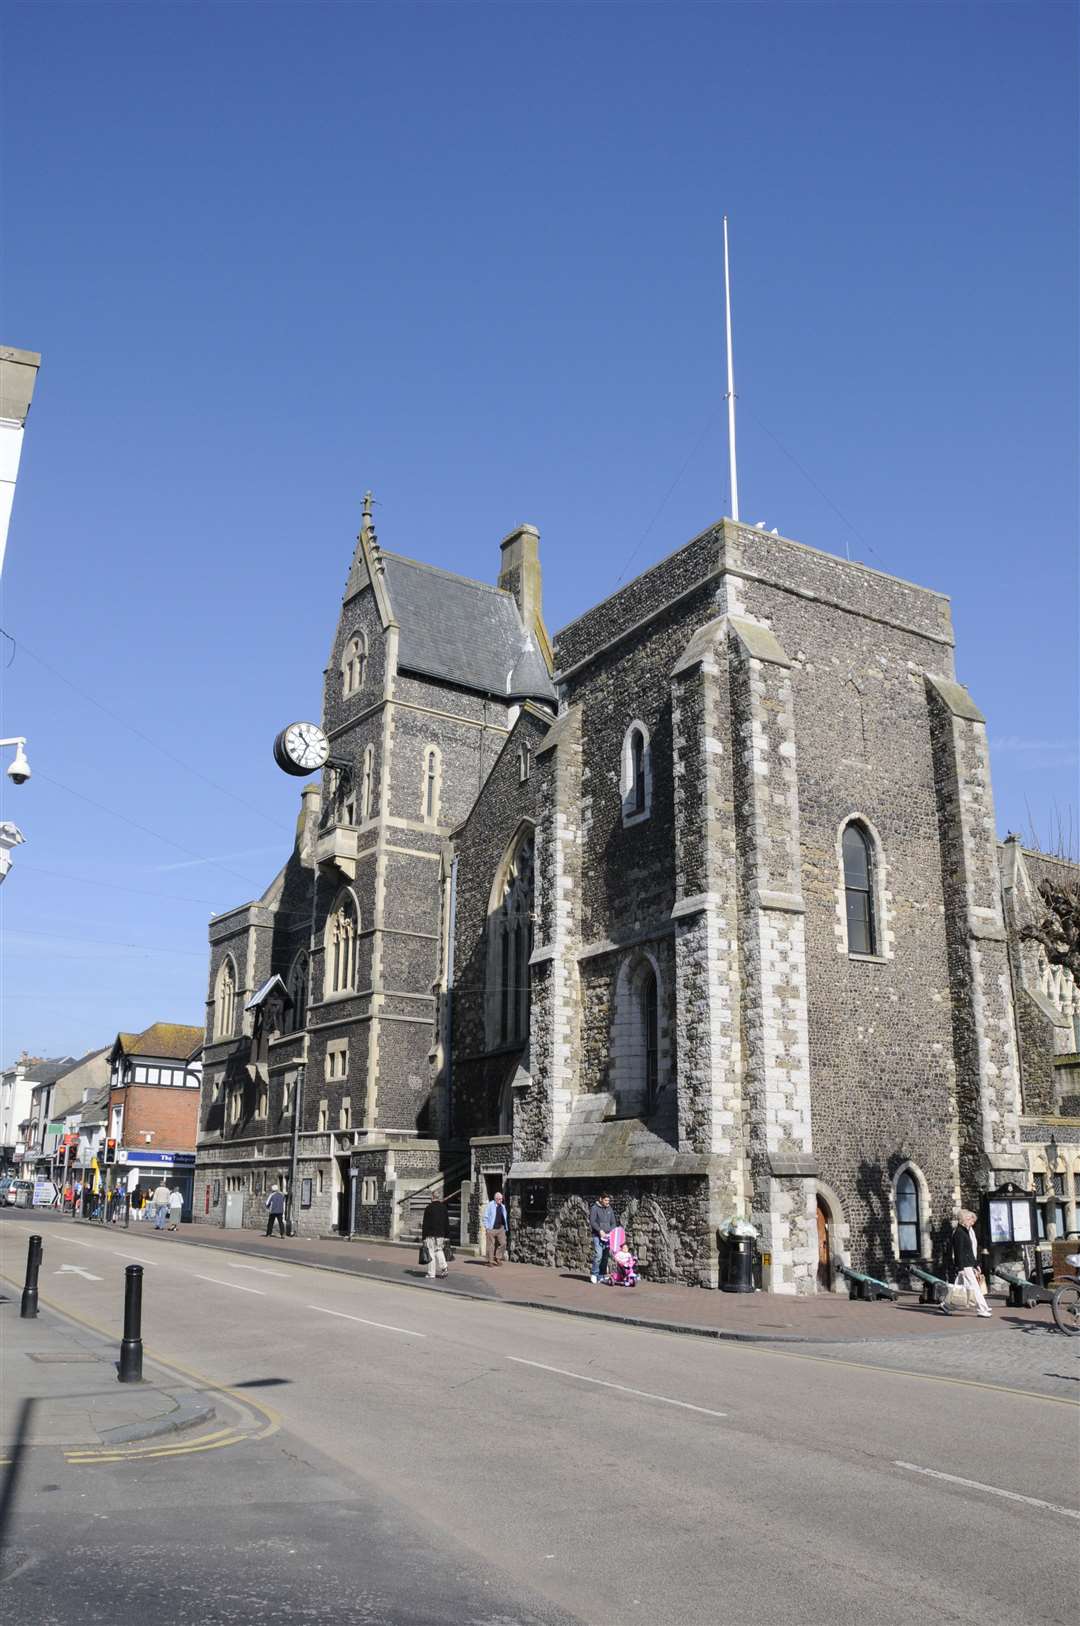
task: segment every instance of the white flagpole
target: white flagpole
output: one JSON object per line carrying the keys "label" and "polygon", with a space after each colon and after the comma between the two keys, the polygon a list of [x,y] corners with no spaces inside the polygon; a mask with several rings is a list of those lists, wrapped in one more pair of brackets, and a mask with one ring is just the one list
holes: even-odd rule
{"label": "white flagpole", "polygon": [[731,306],[728,243],[728,223],[726,213],[723,219],[724,269],[726,332],[728,427],[729,459],[731,494],[731,517],[738,522],[739,513],[735,429],[735,394],[734,389]]}

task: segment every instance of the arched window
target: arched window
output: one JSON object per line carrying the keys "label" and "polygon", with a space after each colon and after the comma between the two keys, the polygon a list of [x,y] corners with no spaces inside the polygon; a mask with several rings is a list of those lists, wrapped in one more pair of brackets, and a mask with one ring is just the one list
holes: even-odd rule
{"label": "arched window", "polygon": [[357,906],[351,893],[345,893],[335,906],[328,920],[324,938],[325,952],[325,987],[328,995],[353,991],[355,987],[359,930]]}
{"label": "arched window", "polygon": [[342,661],[343,696],[348,696],[358,691],[363,685],[366,673],[367,655],[367,644],[365,636],[360,632],[348,639]]}
{"label": "arched window", "polygon": [[522,742],[519,751],[519,782],[524,783],[530,779],[532,757],[531,748],[528,742]]}
{"label": "arched window", "polygon": [[858,823],[849,823],[843,832],[842,849],[846,912],[848,955],[873,955],[877,953],[877,926],[874,901],[873,851],[868,832]]}
{"label": "arched window", "polygon": [[624,825],[646,819],[651,812],[652,770],[649,734],[642,722],[635,721],[628,729],[623,742],[620,776],[620,789]]}
{"label": "arched window", "polygon": [[237,985],[235,968],[231,957],[227,957],[220,967],[215,994],[215,1016],[214,1029],[216,1038],[233,1037],[236,1017],[236,999]]}
{"label": "arched window", "polygon": [[658,1106],[663,1072],[660,983],[656,964],[650,955],[642,952],[631,956],[621,967],[617,978],[611,1046],[611,1081],[620,1116],[651,1116]]}
{"label": "arched window", "polygon": [[658,1091],[659,1039],[658,1010],[658,989],[655,971],[649,966],[642,976],[638,988],[639,1018],[641,1023],[643,1040],[646,1105],[646,1110],[651,1112],[655,1104]]}
{"label": "arched window", "polygon": [[292,1032],[300,1031],[305,1027],[307,1010],[309,965],[309,957],[306,951],[301,951],[294,959],[287,980],[287,990],[292,1002],[286,1015],[287,1031]]}
{"label": "arched window", "polygon": [[896,1215],[899,1250],[901,1257],[918,1257],[921,1252],[921,1233],[920,1200],[918,1185],[910,1169],[905,1169],[899,1176],[896,1183]]}
{"label": "arched window", "polygon": [[422,807],[425,821],[429,823],[438,822],[440,791],[440,758],[437,748],[431,747],[424,752],[424,770]]}
{"label": "arched window", "polygon": [[525,1043],[529,1035],[530,1007],[530,961],[533,945],[534,841],[530,827],[520,838],[509,861],[501,868],[489,918],[488,986],[489,992],[489,1042],[492,1047]]}
{"label": "arched window", "polygon": [[361,823],[371,818],[373,795],[374,759],[373,745],[368,744],[364,750],[362,764],[360,802],[360,815]]}

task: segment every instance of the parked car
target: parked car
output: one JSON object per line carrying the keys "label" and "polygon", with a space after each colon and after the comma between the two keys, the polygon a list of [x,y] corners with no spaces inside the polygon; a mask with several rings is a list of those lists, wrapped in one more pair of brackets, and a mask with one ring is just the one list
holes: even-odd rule
{"label": "parked car", "polygon": [[34,1190],[34,1182],[20,1179],[12,1182],[7,1198],[8,1204],[21,1207],[28,1207],[32,1206]]}
{"label": "parked car", "polygon": [[0,1205],[8,1204],[14,1202],[14,1196],[11,1189],[14,1185],[14,1177],[9,1175],[0,1177]]}

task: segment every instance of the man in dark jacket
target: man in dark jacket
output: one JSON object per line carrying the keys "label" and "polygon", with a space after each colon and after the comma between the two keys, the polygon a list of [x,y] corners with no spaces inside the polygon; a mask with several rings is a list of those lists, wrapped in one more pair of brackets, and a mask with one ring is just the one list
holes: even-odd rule
{"label": "man in dark jacket", "polygon": [[422,1219],[421,1236],[428,1249],[427,1275],[428,1279],[445,1278],[448,1274],[444,1248],[450,1232],[449,1212],[445,1201],[433,1198],[426,1207]]}
{"label": "man in dark jacket", "polygon": [[275,1222],[283,1239],[285,1235],[284,1223],[285,1199],[284,1194],[275,1183],[264,1204],[268,1215],[265,1235],[268,1239],[272,1234]]}
{"label": "man in dark jacket", "polygon": [[589,1217],[592,1236],[593,1258],[591,1278],[592,1284],[597,1284],[603,1278],[608,1239],[611,1231],[617,1224],[609,1193],[604,1193],[591,1207]]}

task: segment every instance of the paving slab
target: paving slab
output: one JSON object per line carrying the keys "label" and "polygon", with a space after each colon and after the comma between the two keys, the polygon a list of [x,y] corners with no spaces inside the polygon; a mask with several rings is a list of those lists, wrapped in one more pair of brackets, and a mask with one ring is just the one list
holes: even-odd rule
{"label": "paving slab", "polygon": [[9,1457],[19,1437],[23,1446],[98,1447],[145,1440],[206,1424],[216,1417],[215,1401],[184,1384],[155,1380],[159,1375],[150,1370],[144,1382],[120,1384],[117,1377],[118,1344],[43,1306],[36,1318],[21,1320],[17,1302],[9,1298],[0,1308],[0,1459]]}

